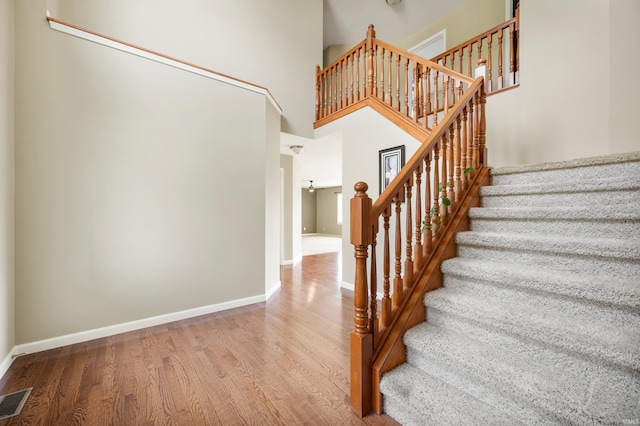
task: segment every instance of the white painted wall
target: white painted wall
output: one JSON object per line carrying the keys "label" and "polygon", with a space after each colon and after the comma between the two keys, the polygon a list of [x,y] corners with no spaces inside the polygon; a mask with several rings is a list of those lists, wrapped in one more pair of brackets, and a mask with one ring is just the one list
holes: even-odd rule
{"label": "white painted wall", "polygon": [[53,11],[58,10],[59,19],[200,65],[268,88],[283,108],[282,131],[311,138],[315,109],[315,65],[322,65],[322,26],[323,8],[321,0],[249,0],[224,2],[199,0],[189,1],[170,0],[161,2],[153,0],[48,0],[49,8]]}
{"label": "white painted wall", "polygon": [[265,294],[279,283],[279,154],[280,117],[264,96],[81,40],[49,29],[44,17],[45,1],[16,2],[16,310],[16,343],[21,344]]}
{"label": "white painted wall", "polygon": [[8,366],[10,353],[15,343],[15,273],[14,196],[14,120],[15,114],[14,91],[15,41],[14,0],[0,0],[0,94],[0,160],[0,376]]}

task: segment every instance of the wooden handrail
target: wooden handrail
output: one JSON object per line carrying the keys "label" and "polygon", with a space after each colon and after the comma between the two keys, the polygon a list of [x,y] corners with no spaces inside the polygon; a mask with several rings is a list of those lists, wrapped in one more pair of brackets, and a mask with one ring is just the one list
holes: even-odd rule
{"label": "wooden handrail", "polygon": [[[476,62],[482,57],[487,57],[487,85],[486,90],[488,94],[508,89],[518,84],[517,78],[519,66],[518,58],[519,22],[519,5],[515,17],[456,46],[431,59],[434,62],[440,63],[450,69],[455,69],[462,74],[473,76]],[[505,33],[507,34],[508,46],[508,61],[503,61],[503,56],[507,47],[505,43]],[[487,54],[483,56],[483,46],[486,39]],[[475,61],[473,57],[473,51],[477,52]],[[509,76],[505,85],[504,75]]]}
{"label": "wooden handrail", "polygon": [[258,93],[264,94],[277,110],[281,113],[282,109],[269,90],[265,87],[254,84],[189,62],[130,43],[51,17],[47,16],[46,18],[51,28],[60,31],[120,50],[191,72],[213,79],[237,86]]}

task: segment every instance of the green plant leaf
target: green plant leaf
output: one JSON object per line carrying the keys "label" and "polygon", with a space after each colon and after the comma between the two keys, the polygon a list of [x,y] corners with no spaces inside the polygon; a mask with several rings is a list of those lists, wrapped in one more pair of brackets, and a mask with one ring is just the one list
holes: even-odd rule
{"label": "green plant leaf", "polygon": [[452,205],[451,204],[451,201],[446,197],[442,197],[442,201],[443,205],[448,206]]}
{"label": "green plant leaf", "polygon": [[441,192],[442,190],[442,183],[439,183],[439,187],[438,192]]}
{"label": "green plant leaf", "polygon": [[474,171],[474,168],[473,167],[469,167],[464,170],[464,175],[466,175]]}

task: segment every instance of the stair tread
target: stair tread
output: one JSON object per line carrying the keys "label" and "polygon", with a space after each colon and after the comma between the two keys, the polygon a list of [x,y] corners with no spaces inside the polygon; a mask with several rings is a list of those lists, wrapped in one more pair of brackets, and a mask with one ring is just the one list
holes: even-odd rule
{"label": "stair tread", "polygon": [[563,308],[562,304],[552,304],[548,305],[528,303],[524,300],[503,299],[494,295],[476,294],[461,290],[444,287],[426,294],[424,300],[427,310],[431,307],[495,328],[574,353],[604,360],[627,368],[640,369],[640,316],[622,312],[609,313],[605,315],[598,313],[596,322],[590,313],[595,310],[585,309],[580,311]]}
{"label": "stair tread", "polygon": [[591,238],[545,235],[518,234],[514,233],[482,232],[467,231],[456,234],[456,243],[460,245],[467,245],[486,246],[507,249],[521,249],[526,246],[526,251],[538,251],[577,255],[594,256],[609,258],[622,258],[634,260],[640,260],[640,239],[625,240],[601,238]]}
{"label": "stair tread", "polygon": [[503,184],[480,187],[480,196],[494,196],[498,195],[502,196],[513,195],[530,195],[544,193],[564,193],[566,194],[588,192],[605,191],[618,191],[635,190],[640,189],[640,174],[626,176],[560,181],[562,182],[542,182],[515,184]]}
{"label": "stair tread", "polygon": [[[583,422],[599,416],[612,417],[620,414],[623,409],[628,415],[633,414],[640,391],[640,381],[618,373],[613,381],[610,374],[585,370],[583,363],[578,362],[560,367],[512,351],[507,347],[496,347],[456,332],[424,322],[410,330],[403,336],[408,351],[407,362],[419,368],[426,368],[429,372],[455,386],[463,387],[480,399],[486,398],[492,400],[488,402],[511,412],[514,407],[530,404],[545,410],[548,416],[561,415],[566,420]],[[617,401],[615,407],[611,406],[610,401]]]}
{"label": "stair tread", "polygon": [[443,262],[441,269],[443,274],[471,278],[481,276],[483,280],[520,288],[571,297],[623,307],[640,308],[640,282],[636,282],[606,275],[600,275],[589,274],[583,275],[572,273],[552,271],[520,265],[516,268],[501,262],[456,257]]}
{"label": "stair tread", "polygon": [[626,163],[632,163],[640,161],[640,151],[634,152],[615,154],[609,154],[601,156],[574,159],[565,161],[532,164],[526,165],[501,167],[492,169],[492,175],[519,173],[525,173],[551,171],[569,169]]}
{"label": "stair tread", "polygon": [[[385,408],[385,412],[406,425],[445,424],[484,425],[517,425],[521,423],[491,406],[482,402],[460,389],[450,385],[406,363],[386,373],[383,377],[380,384]],[[397,412],[390,410],[388,402],[389,397],[402,406],[403,410]]]}
{"label": "stair tread", "polygon": [[548,219],[559,220],[563,219],[568,220],[591,220],[640,221],[640,206],[636,205],[626,205],[622,206],[615,205],[601,206],[594,208],[591,206],[561,206],[539,207],[483,207],[471,208],[468,216],[472,219],[476,218],[489,219],[520,219],[533,220]]}

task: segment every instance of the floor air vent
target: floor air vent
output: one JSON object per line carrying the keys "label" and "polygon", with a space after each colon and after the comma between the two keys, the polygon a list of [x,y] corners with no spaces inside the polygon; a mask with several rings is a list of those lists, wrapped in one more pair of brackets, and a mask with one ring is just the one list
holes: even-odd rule
{"label": "floor air vent", "polygon": [[18,391],[13,393],[0,396],[0,420],[8,418],[19,414],[23,407],[32,389],[33,388],[29,388],[24,390]]}

